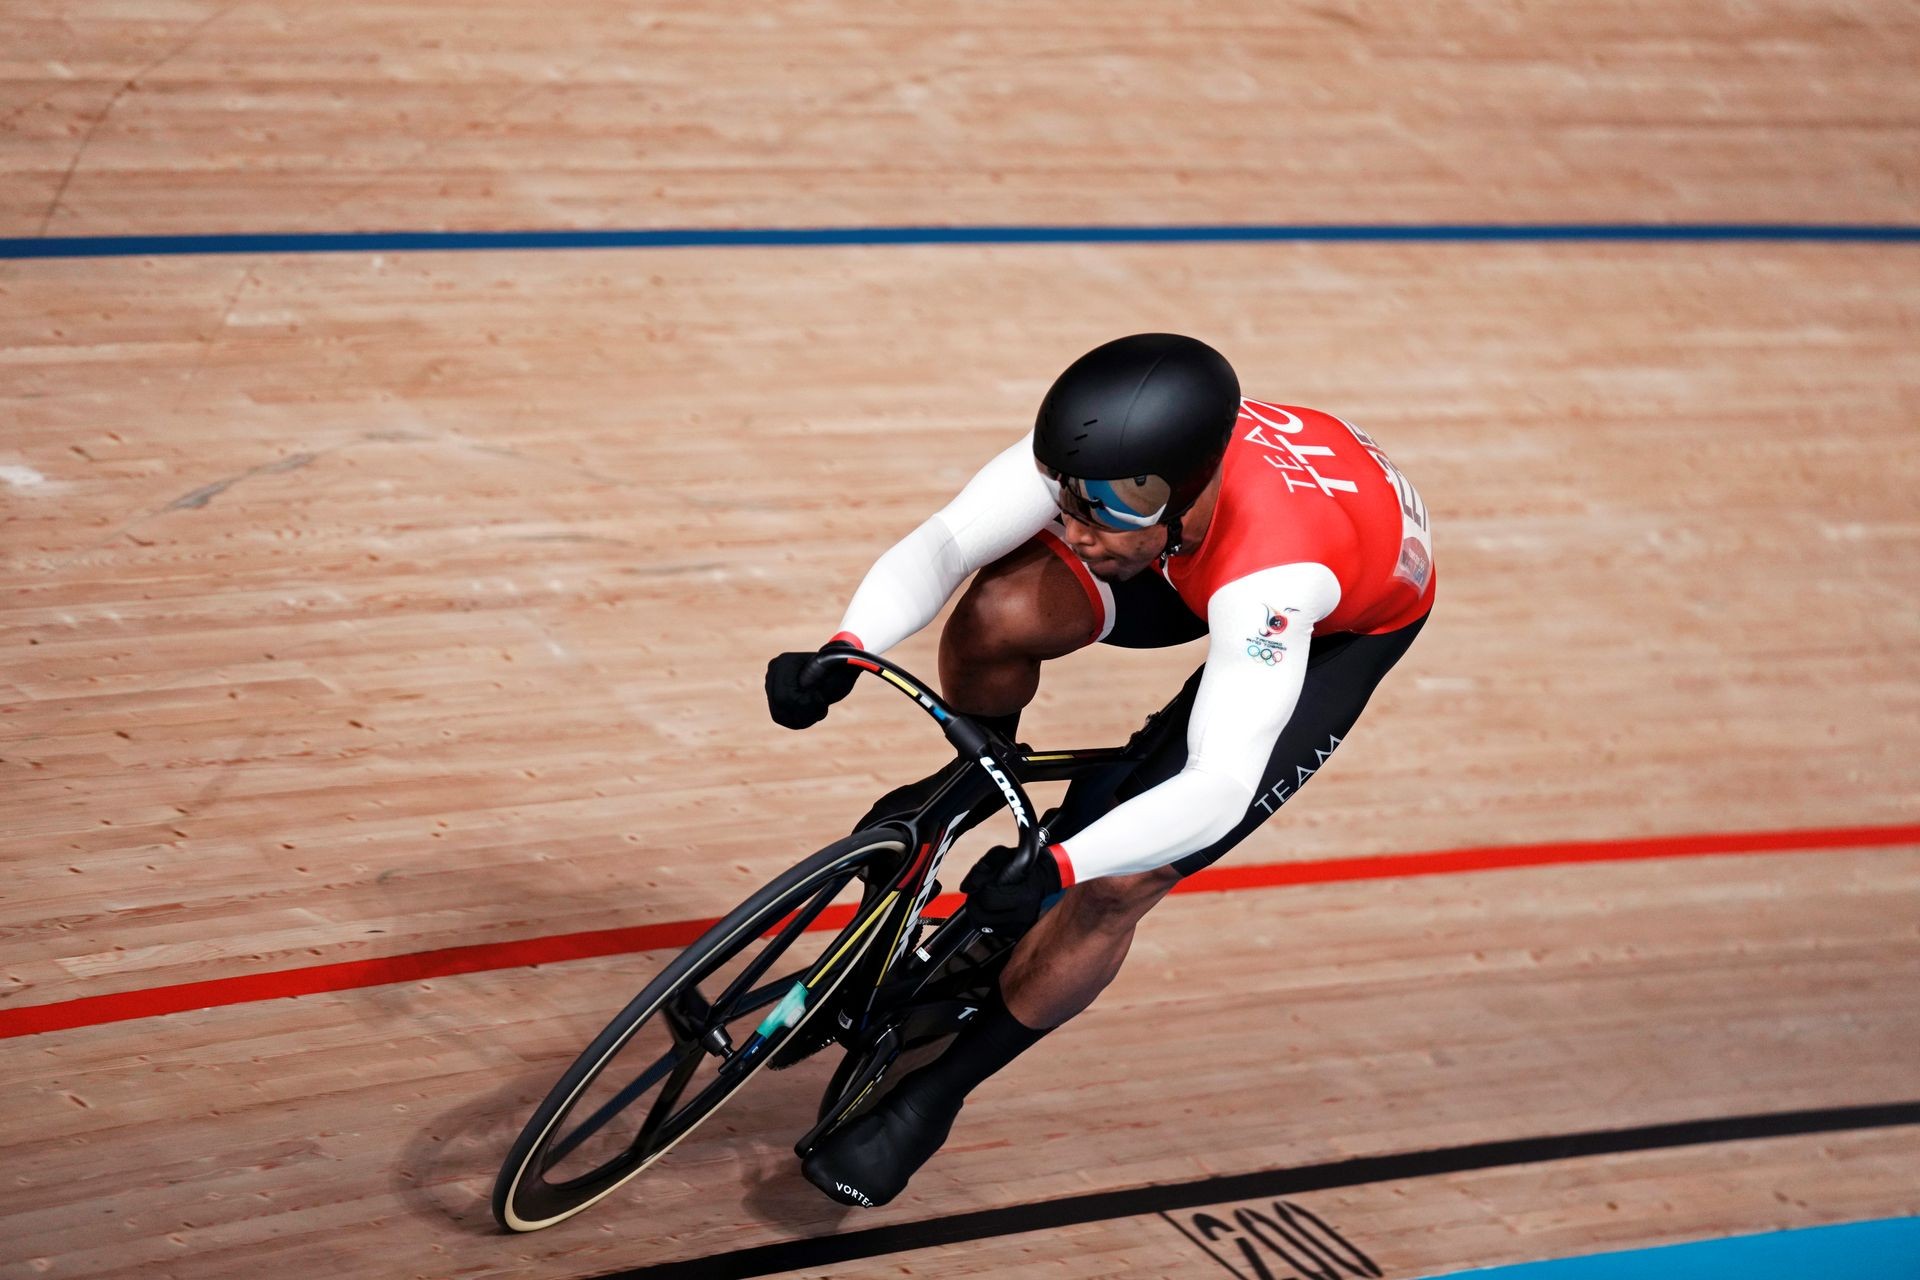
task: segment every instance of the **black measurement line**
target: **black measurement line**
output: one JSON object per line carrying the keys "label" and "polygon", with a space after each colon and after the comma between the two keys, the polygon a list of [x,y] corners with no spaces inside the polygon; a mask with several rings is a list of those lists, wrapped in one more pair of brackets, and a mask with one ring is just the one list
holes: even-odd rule
{"label": "black measurement line", "polygon": [[1862,1130],[1920,1124],[1920,1100],[1892,1103],[1727,1117],[1470,1144],[1441,1149],[1363,1157],[1298,1167],[1114,1190],[780,1242],[605,1274],[593,1280],[740,1280],[922,1249],[1079,1225],[1375,1183],[1545,1162],[1699,1145]]}

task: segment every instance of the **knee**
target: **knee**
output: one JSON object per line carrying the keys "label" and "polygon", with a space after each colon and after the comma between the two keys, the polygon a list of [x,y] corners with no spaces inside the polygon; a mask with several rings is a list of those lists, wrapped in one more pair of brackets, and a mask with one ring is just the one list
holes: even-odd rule
{"label": "knee", "polygon": [[970,655],[988,657],[1024,652],[1032,628],[1033,603],[1030,592],[1023,593],[1014,579],[989,567],[977,575],[956,603],[943,631],[943,643]]}
{"label": "knee", "polygon": [[1182,877],[1171,866],[1134,874],[1103,877],[1072,886],[1067,892],[1063,905],[1071,904],[1074,913],[1092,927],[1106,929],[1129,929],[1167,894]]}
{"label": "knee", "polygon": [[1037,543],[1030,543],[980,570],[956,603],[942,634],[942,646],[955,656],[981,660],[1012,658],[1047,659],[1061,656],[1085,645],[1093,628],[1092,607],[1078,583],[1055,556]]}

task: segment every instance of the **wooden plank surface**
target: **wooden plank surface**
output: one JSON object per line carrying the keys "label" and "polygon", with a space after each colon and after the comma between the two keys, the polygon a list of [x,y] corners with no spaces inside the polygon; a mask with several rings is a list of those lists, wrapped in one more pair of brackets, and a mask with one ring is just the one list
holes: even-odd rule
{"label": "wooden plank surface", "polygon": [[[1346,248],[845,253],[825,264],[771,252],[155,262],[136,294],[109,263],[14,269],[8,329],[16,457],[45,481],[8,490],[8,850],[20,864],[11,980],[39,1000],[221,975],[240,955],[277,965],[714,913],[850,820],[881,783],[936,763],[944,748],[888,698],[865,695],[805,736],[767,727],[758,687],[767,654],[828,635],[866,564],[1020,429],[1053,366],[1095,340],[1104,321],[1064,316],[1063,297],[1112,305],[1170,267],[1194,300],[1152,318],[1219,336],[1260,394],[1335,407],[1382,438],[1439,513],[1446,586],[1436,623],[1334,768],[1239,856],[1266,860],[1530,841],[1914,820],[1915,615],[1896,587],[1917,560],[1911,423],[1920,377],[1906,340],[1920,305],[1912,257],[1866,249]],[[1051,671],[1026,731],[1037,741],[1112,741],[1160,703],[1197,656],[1093,652]],[[913,322],[926,297],[997,304],[1004,333]],[[931,632],[901,650],[906,665],[931,670]],[[798,271],[836,281],[804,298]],[[1051,334],[1038,355],[1014,331]]]}
{"label": "wooden plank surface", "polygon": [[[890,700],[867,696],[805,736],[763,727],[757,674],[766,654],[822,635],[870,557],[1019,428],[1053,365],[1099,336],[1108,310],[1156,280],[1183,291],[1154,320],[1219,336],[1260,394],[1337,407],[1380,435],[1441,514],[1442,613],[1338,761],[1235,857],[1252,862],[1539,840],[1913,820],[1915,615],[1894,589],[1913,562],[1912,259],[1865,249],[1344,248],[1081,251],[603,254],[176,261],[11,268],[6,341],[19,464],[45,478],[7,491],[8,974],[13,1001],[37,1002],[356,957],[716,913],[937,751]],[[1903,848],[1197,896],[1156,912],[1118,990],[995,1089],[892,1219],[1182,1177],[1492,1137],[1920,1095],[1911,1001],[1916,859]],[[413,1274],[579,1274],[823,1230],[832,1219],[781,1152],[813,1086],[787,1076],[757,1091],[636,1195],[561,1233],[510,1244],[481,1231],[481,1192],[511,1127],[567,1057],[658,959],[641,956],[240,1007],[20,1041],[7,1096],[14,1257],[61,1274],[209,1274],[403,1259]],[[1165,697],[1194,655],[1091,653],[1051,671],[1030,731],[1040,741],[1112,739]],[[1646,1235],[1781,1221],[1776,1203],[1743,1199]],[[1820,1219],[1879,1211],[1885,1187],[1819,1202]],[[980,325],[914,322],[932,296],[973,308]],[[1495,1215],[1478,1261],[1520,1256]],[[902,657],[930,667],[927,636]]]}
{"label": "wooden plank surface", "polygon": [[[797,1176],[788,1146],[810,1117],[825,1065],[766,1076],[627,1192],[575,1223],[508,1240],[493,1231],[484,1198],[504,1143],[558,1068],[663,957],[594,961],[227,1009],[18,1042],[8,1061],[9,1236],[2,1256],[52,1275],[245,1275],[271,1263],[304,1274],[579,1276],[825,1232],[1143,1185],[1490,1140],[1913,1097],[1920,863],[1913,849],[1578,869],[1174,898],[1151,916],[1120,980],[1082,1019],[1045,1041],[977,1094],[946,1148],[892,1207],[856,1214],[827,1203]],[[1460,1265],[1920,1210],[1911,1129],[1615,1157],[1301,1196],[1399,1277]],[[1171,1252],[1210,1267],[1163,1222],[1148,1221],[1142,1254],[1131,1226],[943,1249],[936,1269],[988,1275],[1014,1257],[1047,1271],[1114,1248],[1141,1267]],[[919,1264],[900,1257],[858,1275]]]}
{"label": "wooden plank surface", "polygon": [[191,0],[91,6],[12,0],[0,81],[0,235],[420,228],[1491,220],[1913,220],[1912,157],[1920,146],[1920,15],[1887,0],[1809,6],[1784,0],[1532,5],[1453,0],[1411,8],[1385,0],[1190,6],[1057,3],[728,5],[595,3],[548,7],[535,22],[518,0],[290,6]]}
{"label": "wooden plank surface", "polygon": [[[826,636],[867,564],[1025,427],[1056,369],[1118,331],[1184,329],[1227,350],[1253,395],[1334,409],[1379,436],[1436,512],[1440,612],[1336,761],[1230,860],[1243,866],[1508,844],[1910,824],[1920,821],[1919,368],[1920,262],[1911,246],[1421,243],[288,255],[0,264],[0,1010],[346,961],[713,916],[945,752],[892,698],[863,693],[807,735],[769,727],[758,687],[767,656]],[[576,1223],[527,1239],[494,1234],[483,1199],[507,1140],[561,1066],[665,955],[647,953],[351,989],[17,1037],[0,1063],[0,1272],[63,1277],[322,1275],[576,1277],[869,1225],[1367,1155],[1592,1129],[1920,1098],[1920,849],[1884,833],[1861,846],[1180,895],[1156,910],[1113,991],[980,1093],[948,1150],[886,1211],[844,1216],[798,1180],[788,1150],[822,1083],[819,1064],[764,1080],[646,1178]],[[0,60],[0,236],[422,228],[1492,220],[1913,222],[1920,25],[1890,4],[1293,6],[625,7],[225,5],[178,0],[87,6],[16,3]],[[1920,1211],[1912,1127],[1620,1155],[1302,1195],[1393,1275]],[[1190,1212],[1016,1235],[834,1268],[832,1274],[1210,1275],[1222,1269],[1178,1229]],[[1042,743],[1112,742],[1160,704],[1199,658],[1186,652],[1083,654],[1050,670],[1025,732]],[[931,674],[932,631],[896,655]]]}

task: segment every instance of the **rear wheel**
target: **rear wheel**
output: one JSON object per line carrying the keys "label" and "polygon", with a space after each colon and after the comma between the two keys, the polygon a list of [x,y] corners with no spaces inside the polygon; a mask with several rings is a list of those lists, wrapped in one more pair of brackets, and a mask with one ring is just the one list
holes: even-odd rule
{"label": "rear wheel", "polygon": [[[494,1187],[492,1205],[497,1221],[512,1231],[531,1231],[559,1223],[610,1194],[676,1145],[771,1059],[776,1049],[822,1008],[880,935],[878,900],[863,908],[861,871],[902,857],[907,846],[900,831],[880,829],[858,833],[814,855],[776,879],[703,934],[637,995],[563,1074],[512,1146]],[[811,990],[803,981],[822,959],[832,959]]]}

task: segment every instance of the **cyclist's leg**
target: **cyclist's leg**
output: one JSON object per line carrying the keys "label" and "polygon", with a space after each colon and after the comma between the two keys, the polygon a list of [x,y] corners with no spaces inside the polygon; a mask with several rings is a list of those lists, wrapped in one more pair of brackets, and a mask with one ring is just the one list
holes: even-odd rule
{"label": "cyclist's leg", "polygon": [[[1111,594],[1100,591],[1076,560],[1053,533],[1045,532],[980,570],[957,601],[942,631],[939,656],[942,694],[952,706],[1012,740],[1021,712],[1036,693],[1041,663],[1092,644],[1112,618]],[[855,830],[870,826],[887,816],[917,809],[941,785],[944,770],[889,792],[862,817]]]}
{"label": "cyclist's leg", "polygon": [[[1011,1012],[999,986],[994,988],[970,1022],[938,1058],[905,1077],[879,1105],[821,1143],[802,1165],[807,1178],[828,1196],[846,1204],[883,1205],[901,1192],[914,1172],[941,1148],[970,1091],[1046,1035],[1052,1025],[1031,1026]],[[1071,888],[1015,949],[1028,965],[1052,972],[1053,980],[1088,987],[1084,1001],[1059,1019],[1063,1021],[1091,1001],[1116,973],[1132,936],[1134,923],[1181,878],[1171,867],[1134,876],[1109,877]],[[1083,962],[1104,966],[1097,974],[1076,974],[1070,968]]]}
{"label": "cyclist's leg", "polygon": [[[1214,843],[1157,871],[1093,881],[1071,887],[1056,907],[1018,944],[1002,976],[1001,992],[1009,1011],[1024,1025],[1040,1029],[1059,1025],[1089,1005],[1119,971],[1139,920],[1183,877],[1223,856],[1279,807],[1324,764],[1355,724],[1377,684],[1407,650],[1425,620],[1382,636],[1338,635],[1315,641],[1308,654],[1308,670],[1297,707],[1274,747],[1252,804],[1232,830]],[[1198,671],[1146,732],[1151,735],[1144,759],[1112,792],[1111,803],[1120,803],[1174,776],[1186,762],[1186,722],[1199,678]],[[1056,816],[1057,838],[1067,837],[1065,819],[1085,824],[1085,806],[1078,812]]]}
{"label": "cyclist's leg", "polygon": [[947,700],[964,713],[992,717],[1017,716],[1037,692],[1041,664],[1092,644],[1101,634],[1105,596],[1087,588],[1084,568],[1076,575],[1077,560],[1058,554],[1058,538],[1044,532],[978,572],[959,598],[942,631],[939,656],[940,685]]}
{"label": "cyclist's leg", "polygon": [[[830,1197],[851,1204],[883,1204],[901,1191],[915,1170],[940,1149],[970,1090],[1044,1036],[1052,1023],[1027,1024],[1011,1012],[1003,995],[1005,973],[980,1010],[940,1058],[907,1076],[876,1108],[826,1139],[804,1162],[805,1176]],[[1041,989],[1073,978],[1055,970],[1088,962],[1100,967],[1085,1000],[1060,1016],[1059,1021],[1077,1011],[1111,980],[1131,940],[1133,925],[1180,877],[1169,868],[1136,876],[1107,878],[1072,888],[1017,946],[1014,960],[1036,973],[1056,974],[1051,978],[1027,978]],[[1037,544],[1074,577],[1094,624],[1074,647],[1099,640],[1139,647],[1157,647],[1199,637],[1206,631],[1161,578],[1144,574],[1114,587],[1093,579],[1058,539],[1042,536]],[[1002,698],[998,705],[1024,706],[1037,684],[1038,661],[1028,670],[1002,672],[1008,680],[990,691]],[[946,637],[955,637],[954,658],[966,659],[967,629],[950,625],[943,642],[943,679],[948,674]],[[985,608],[977,615],[984,624],[992,621]],[[990,594],[977,603],[993,604]]]}
{"label": "cyclist's leg", "polygon": [[[1172,867],[1185,877],[1219,859],[1271,816],[1320,769],[1352,730],[1378,684],[1403,656],[1425,624],[1424,617],[1406,627],[1380,635],[1333,636],[1320,655],[1310,647],[1308,672],[1298,705],[1272,751],[1254,800],[1236,827],[1211,845],[1179,859]],[[1122,800],[1133,793],[1133,781],[1120,788]]]}
{"label": "cyclist's leg", "polygon": [[1184,877],[1170,866],[1130,875],[1105,877],[1069,888],[1018,943],[1001,975],[1000,998],[1013,1018],[1039,1035],[1066,1022],[1086,1008],[1113,981],[1129,951],[1137,924]]}
{"label": "cyclist's leg", "polygon": [[[1144,574],[1117,586],[1095,580],[1055,533],[1047,532],[980,572],[956,606],[941,637],[942,690],[950,702],[1011,736],[1019,713],[1036,691],[1040,664],[1098,641],[1150,648],[1196,638],[1206,630],[1158,575]],[[850,1204],[884,1204],[903,1189],[912,1173],[942,1145],[967,1091],[1044,1035],[1011,1015],[997,989],[943,1056],[909,1076],[874,1109],[825,1139],[803,1164],[806,1177],[831,1198]],[[1063,913],[1095,935],[1126,913],[1136,919],[1179,878],[1169,870],[1143,877],[1109,878],[1058,905],[1041,923]],[[875,813],[912,798],[918,783],[884,799]],[[1071,954],[1071,948],[1046,948],[1035,954],[1047,965]]]}
{"label": "cyclist's leg", "polygon": [[[1113,980],[1130,946],[1135,925],[1182,877],[1170,866],[1130,876],[1107,877],[1070,888],[1017,945],[985,1007],[944,1055],[911,1077],[895,1093],[924,1099],[928,1114],[957,1110],[966,1093],[1052,1029],[1084,1009]],[[1114,586],[1092,579],[1059,538],[1045,534],[1034,541],[1076,574],[1098,628],[1085,639],[1131,647],[1166,647],[1201,637],[1207,629],[1158,574],[1143,574]],[[1049,836],[1063,839],[1077,820],[1075,810],[1104,812],[1117,798],[1146,789],[1132,780],[1143,770],[1177,772],[1185,757],[1185,723],[1199,679],[1199,672],[1149,724],[1141,762],[1074,783],[1060,809],[1048,818]]]}
{"label": "cyclist's leg", "polygon": [[1036,693],[1041,663],[1098,642],[1131,648],[1162,648],[1205,636],[1206,624],[1190,612],[1171,586],[1151,570],[1119,584],[1095,579],[1063,540],[1057,522],[1005,557],[981,570],[961,597],[941,634],[940,671],[943,694],[962,711],[990,716],[1017,715]]}

